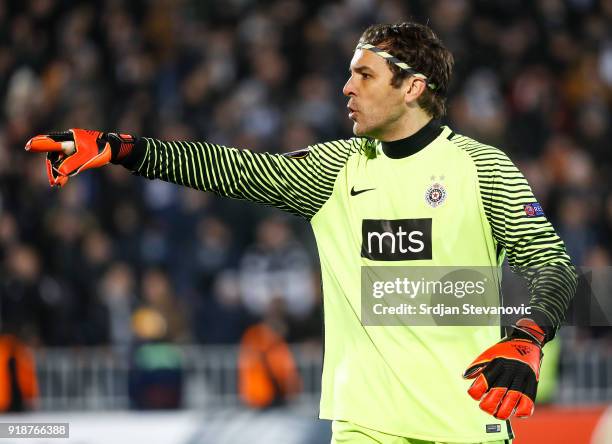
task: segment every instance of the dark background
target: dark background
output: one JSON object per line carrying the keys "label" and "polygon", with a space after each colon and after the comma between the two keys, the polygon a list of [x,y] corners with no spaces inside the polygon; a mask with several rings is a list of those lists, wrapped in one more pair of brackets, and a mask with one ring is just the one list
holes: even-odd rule
{"label": "dark background", "polygon": [[[17,332],[35,346],[130,344],[135,334],[134,313],[143,308],[157,312],[165,320],[165,340],[181,343],[235,343],[251,321],[271,312],[284,323],[289,341],[321,341],[320,286],[314,241],[305,222],[270,209],[132,176],[121,167],[111,166],[74,177],[63,190],[49,189],[43,157],[25,153],[22,146],[34,134],[74,127],[117,131],[165,139],[202,140],[259,151],[286,152],[317,142],[352,136],[341,91],[353,50],[363,28],[374,22],[393,22],[411,19],[430,25],[454,53],[456,64],[446,123],[458,132],[504,149],[521,169],[577,265],[608,266],[612,247],[612,216],[610,130],[612,91],[612,1],[573,0],[507,1],[383,1],[361,0],[339,2],[257,1],[0,1],[0,280],[2,329]],[[585,338],[606,335],[608,330],[584,331]]]}

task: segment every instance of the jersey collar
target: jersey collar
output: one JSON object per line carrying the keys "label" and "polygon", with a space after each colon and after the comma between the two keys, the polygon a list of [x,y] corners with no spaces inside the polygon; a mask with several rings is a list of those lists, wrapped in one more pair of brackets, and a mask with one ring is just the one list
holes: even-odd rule
{"label": "jersey collar", "polygon": [[387,157],[394,159],[398,159],[410,156],[416,153],[428,145],[440,135],[443,130],[438,119],[432,119],[422,128],[414,134],[406,138],[389,142],[381,141],[382,150]]}

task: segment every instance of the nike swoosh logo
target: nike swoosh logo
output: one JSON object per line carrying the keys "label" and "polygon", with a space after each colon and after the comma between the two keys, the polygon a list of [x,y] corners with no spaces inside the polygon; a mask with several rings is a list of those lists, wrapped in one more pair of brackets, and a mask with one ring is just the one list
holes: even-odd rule
{"label": "nike swoosh logo", "polygon": [[356,191],[354,187],[355,186],[353,186],[350,192],[351,197],[352,196],[355,196],[368,191],[375,190],[375,188],[372,188],[360,190]]}

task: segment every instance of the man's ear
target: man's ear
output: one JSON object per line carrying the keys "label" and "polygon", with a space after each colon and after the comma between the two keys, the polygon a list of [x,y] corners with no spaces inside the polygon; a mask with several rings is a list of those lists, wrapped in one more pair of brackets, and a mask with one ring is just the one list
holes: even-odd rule
{"label": "man's ear", "polygon": [[410,77],[405,80],[405,92],[404,96],[405,102],[408,106],[409,105],[416,102],[421,95],[425,92],[426,87],[426,83],[424,80],[414,77]]}

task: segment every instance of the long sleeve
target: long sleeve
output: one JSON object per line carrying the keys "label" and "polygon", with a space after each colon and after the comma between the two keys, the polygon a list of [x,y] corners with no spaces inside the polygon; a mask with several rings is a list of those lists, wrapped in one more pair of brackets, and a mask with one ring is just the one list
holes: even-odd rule
{"label": "long sleeve", "polygon": [[149,138],[139,138],[133,151],[122,164],[136,174],[151,179],[158,179],[233,198],[253,201],[278,208],[309,219],[313,217],[331,195],[336,177],[350,156],[361,148],[361,140],[357,138],[317,144],[300,151],[286,154],[259,153],[202,142],[161,141]]}
{"label": "long sleeve", "polygon": [[452,140],[471,156],[477,169],[483,206],[500,254],[505,252],[511,269],[527,279],[530,296],[531,317],[546,329],[547,340],[552,339],[564,318],[568,307],[576,289],[577,277],[575,269],[567,253],[563,242],[545,216],[526,179],[505,153],[496,148],[480,144],[466,137],[457,136]]}

